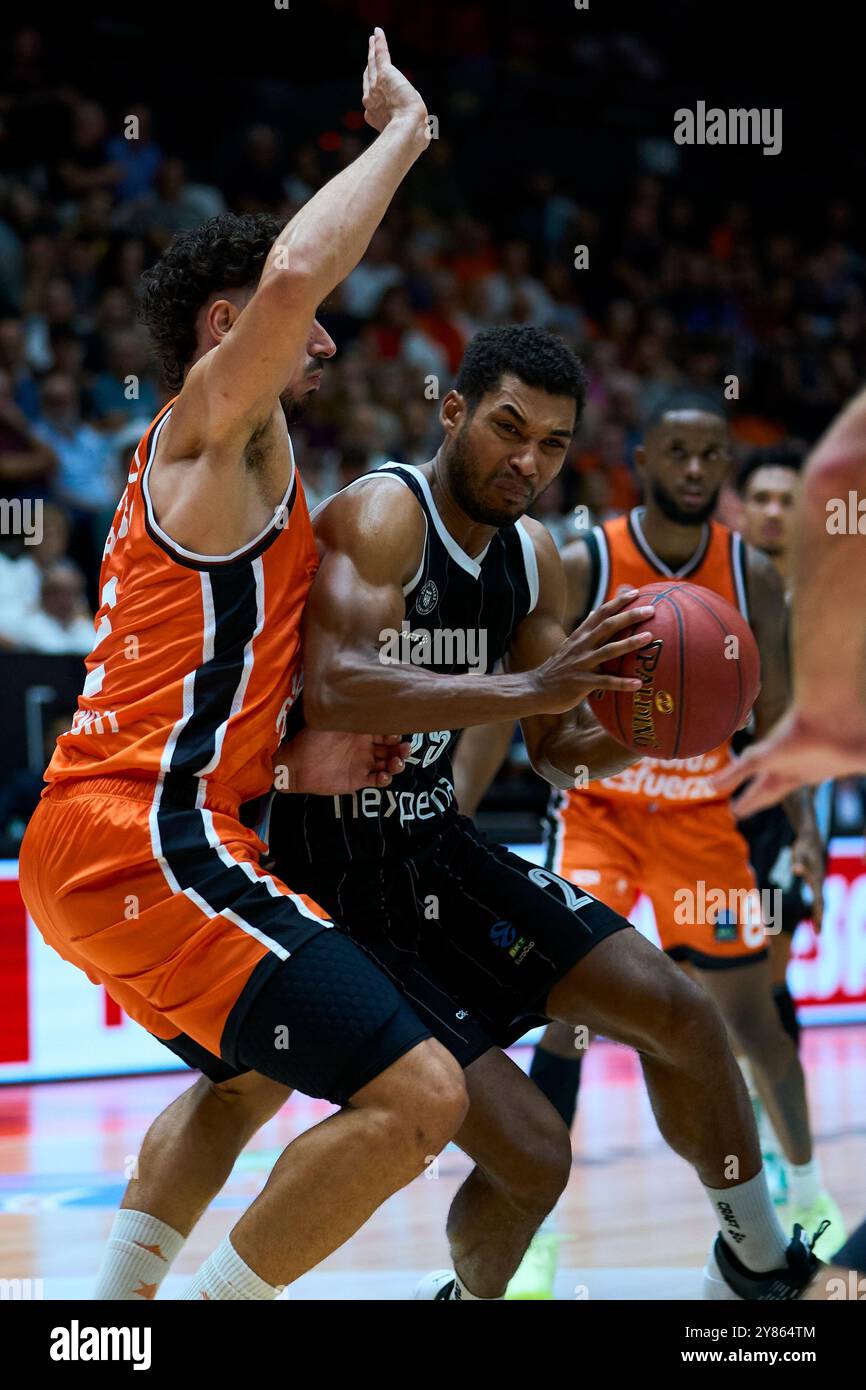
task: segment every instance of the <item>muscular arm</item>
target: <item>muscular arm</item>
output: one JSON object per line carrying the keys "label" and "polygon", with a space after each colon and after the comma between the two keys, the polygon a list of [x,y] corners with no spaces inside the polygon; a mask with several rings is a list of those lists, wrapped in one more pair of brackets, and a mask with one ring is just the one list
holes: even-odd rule
{"label": "muscular arm", "polygon": [[[526,617],[515,635],[508,657],[509,670],[528,670],[546,660],[565,640],[565,627],[586,607],[589,570],[587,548],[583,541],[572,542],[561,558],[544,526],[529,521],[536,550],[539,574],[539,598],[534,612]],[[639,760],[639,756],[611,737],[593,716],[584,701],[565,713],[522,718],[522,731],[534,770],[555,786],[566,790],[588,781],[616,774]]]}
{"label": "muscular arm", "polygon": [[[391,65],[382,31],[370,49],[365,96],[370,123],[384,126],[374,143],[327,184],[291,220],[276,239],[266,262],[256,291],[220,344],[192,367],[171,418],[172,456],[188,457],[211,446],[237,463],[236,443],[246,444],[255,429],[269,419],[294,365],[300,360],[317,306],[358,263],[401,182],[429,141],[424,104],[409,83]],[[388,86],[383,111],[370,110],[369,86],[378,82]]]}
{"label": "muscular arm", "polygon": [[314,728],[360,732],[373,728],[422,733],[447,728],[453,729],[573,707],[592,688],[632,689],[637,683],[595,674],[593,670],[613,653],[582,637],[566,641],[559,625],[560,652],[549,646],[543,666],[524,665],[518,673],[499,675],[442,675],[411,664],[397,664],[382,659],[391,633],[398,638],[405,615],[404,587],[417,572],[425,540],[425,517],[413,494],[397,479],[366,480],[332,499],[315,517],[321,561],[304,613],[304,700],[307,723]]}

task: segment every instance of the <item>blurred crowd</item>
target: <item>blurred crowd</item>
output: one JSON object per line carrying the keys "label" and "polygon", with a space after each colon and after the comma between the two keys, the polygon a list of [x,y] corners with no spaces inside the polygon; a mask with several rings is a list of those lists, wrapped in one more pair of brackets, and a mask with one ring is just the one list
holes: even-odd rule
{"label": "blurred crowd", "polygon": [[[577,517],[603,520],[638,501],[632,458],[644,421],[662,393],[677,385],[699,387],[728,402],[736,452],[788,438],[811,443],[863,378],[866,365],[866,265],[856,246],[855,212],[839,197],[809,211],[808,232],[759,214],[733,189],[711,197],[674,173],[649,173],[636,145],[632,168],[617,169],[616,188],[583,201],[578,170],[566,180],[542,167],[524,173],[519,199],[507,188],[508,214],[484,218],[475,202],[473,162],[441,132],[407,181],[361,263],[321,310],[339,351],[307,416],[292,433],[310,504],[389,459],[421,464],[438,447],[437,405],[453,381],[464,347],[478,327],[527,321],[556,330],[583,356],[589,379],[587,408],[561,476],[537,502],[536,512],[561,544],[573,534]],[[220,178],[202,177],[155,112],[140,104],[124,111],[94,90],[36,86],[41,35],[29,28],[16,36],[8,79],[0,93],[0,427],[0,649],[85,653],[90,645],[102,545],[136,442],[165,398],[136,312],[140,277],[174,235],[223,210],[277,213],[287,220],[333,173],[355,157],[366,141],[360,110],[346,114],[338,131],[298,142],[290,130],[235,109],[237,138],[219,161]],[[18,505],[41,502],[41,542],[32,545],[7,522]],[[733,492],[723,502],[723,518],[737,520]]]}
{"label": "blurred crowd", "polygon": [[[631,454],[659,393],[683,383],[728,399],[737,449],[792,437],[811,442],[856,387],[866,364],[865,266],[855,244],[852,209],[840,199],[811,215],[809,236],[766,226],[735,198],[714,212],[674,178],[622,170],[627,193],[590,207],[551,174],[537,170],[505,236],[495,234],[473,207],[472,171],[445,137],[433,140],[359,265],[322,310],[340,353],[326,371],[322,393],[294,435],[303,476],[312,503],[387,459],[421,463],[436,449],[438,403],[454,378],[464,346],[479,326],[504,322],[532,322],[557,330],[582,355],[589,374],[588,407],[561,477],[539,501],[536,510],[560,541],[573,532],[574,507],[584,506],[592,518],[613,514],[637,500]],[[8,534],[0,537],[0,644],[47,651],[88,649],[87,606],[93,607],[103,538],[124,480],[129,454],[164,398],[136,312],[140,275],[175,234],[223,210],[276,212],[287,219],[323,182],[364,147],[359,112],[331,139],[294,145],[289,134],[261,121],[243,127],[218,183],[196,181],[149,109],[109,110],[95,95],[64,87],[39,96],[11,85],[0,97],[6,174],[0,188],[0,498],[51,503],[41,546]],[[48,100],[56,134],[39,144]]]}

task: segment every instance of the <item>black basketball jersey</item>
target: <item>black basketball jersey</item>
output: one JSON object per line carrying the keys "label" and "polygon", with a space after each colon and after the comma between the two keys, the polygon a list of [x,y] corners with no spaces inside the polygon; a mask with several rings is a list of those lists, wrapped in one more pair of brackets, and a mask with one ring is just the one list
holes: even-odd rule
{"label": "black basketball jersey", "polygon": [[[538,600],[538,575],[534,545],[522,521],[499,528],[484,551],[474,559],[464,552],[448,531],[435,506],[428,480],[416,467],[389,463],[351,486],[376,486],[379,475],[398,479],[415,494],[426,519],[426,539],[416,574],[404,588],[405,617],[400,630],[380,633],[380,659],[408,664],[440,674],[489,673],[509,648],[513,633]],[[301,884],[305,867],[321,870],[326,864],[343,871],[351,864],[382,860],[405,849],[407,842],[434,833],[456,815],[451,755],[456,729],[422,733],[403,732],[412,743],[405,770],[385,789],[368,788],[343,796],[277,795],[273,804],[268,838],[282,875]]]}

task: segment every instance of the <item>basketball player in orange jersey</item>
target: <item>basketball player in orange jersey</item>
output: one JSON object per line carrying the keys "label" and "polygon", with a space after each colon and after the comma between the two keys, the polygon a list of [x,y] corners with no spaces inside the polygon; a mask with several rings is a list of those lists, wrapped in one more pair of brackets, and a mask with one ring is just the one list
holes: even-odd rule
{"label": "basketball player in orange jersey", "polygon": [[[866,565],[863,538],[866,528],[866,393],[863,389],[839,415],[812,452],[805,471],[797,508],[792,562],[792,640],[793,692],[790,707],[764,738],[718,775],[717,788],[730,794],[748,780],[748,785],[733,802],[738,814],[751,815],[777,803],[804,778],[809,782],[866,774],[866,626]],[[846,1295],[845,1270],[853,1266],[866,1271],[866,1221],[862,1223],[834,1258],[843,1268],[822,1269],[806,1297],[821,1300],[865,1296],[866,1282]]]}
{"label": "basketball player in orange jersey", "polygon": [[[644,759],[617,776],[553,796],[547,866],[627,916],[642,889],[652,899],[662,948],[697,977],[718,1004],[738,1051],[746,1057],[791,1166],[793,1220],[814,1229],[827,1218],[841,1238],[841,1215],[822,1187],[813,1154],[802,1065],[772,1001],[766,934],[757,905],[747,849],[726,799],[708,780],[731,757],[727,746],[683,763]],[[646,505],[569,544],[562,556],[568,583],[567,615],[572,625],[624,585],[636,588],[663,578],[690,579],[720,593],[748,616],[761,649],[763,685],[754,711],[759,732],[771,726],[787,699],[783,591],[771,562],[711,518],[730,460],[724,416],[701,397],[684,396],[662,402],[635,457],[645,489]],[[584,1034],[552,1022],[537,1049],[530,1074],[570,1126],[574,1118]],[[457,753],[457,788],[471,811],[503,755],[510,728],[468,729]],[[818,912],[824,860],[810,795],[794,788],[785,804],[798,831],[792,860],[812,885]],[[541,1284],[550,1277],[556,1242],[541,1235],[516,1283]],[[714,889],[723,891],[731,909],[721,915],[706,910]]]}
{"label": "basketball player in orange jersey", "polygon": [[[283,1282],[315,1264],[350,1235],[385,1198],[422,1170],[461,1125],[467,1103],[460,1070],[386,978],[311,905],[262,868],[263,842],[250,827],[273,783],[273,763],[300,675],[300,620],[318,558],[280,401],[313,391],[334,345],[315,319],[316,307],[359,261],[396,190],[430,139],[423,101],[392,63],[379,29],[370,42],[363,88],[367,120],[380,134],[370,147],[308,202],[279,235],[255,218],[219,218],[176,240],[149,277],[144,308],[177,394],[153,422],[136,451],[105,549],[95,641],[72,729],[60,738],[21,852],[21,893],[46,942],[108,990],[125,1011],[218,1085],[227,1078],[225,1108],[249,1091],[273,1112],[294,1086],[347,1107],[290,1145],[265,1188],[187,1290],[188,1299],[275,1296],[266,1274],[278,1268]],[[402,766],[399,741],[334,738],[305,731],[278,758],[288,786],[333,791],[382,788]],[[163,1147],[175,1141],[173,1176],[194,1203],[226,1160],[219,1144],[220,1099],[208,1106],[190,1092],[160,1133]],[[159,1263],[174,1234],[139,1212],[124,1234]],[[207,1139],[193,1166],[181,1161],[191,1132]]]}

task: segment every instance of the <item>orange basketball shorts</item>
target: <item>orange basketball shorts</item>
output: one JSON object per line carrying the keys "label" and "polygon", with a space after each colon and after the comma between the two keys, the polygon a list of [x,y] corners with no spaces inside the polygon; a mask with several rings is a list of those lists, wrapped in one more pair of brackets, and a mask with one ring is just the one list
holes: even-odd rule
{"label": "orange basketball shorts", "polygon": [[22,898],[46,942],[106,991],[132,1018],[161,1040],[187,1035],[215,1056],[232,1062],[237,1030],[254,997],[277,967],[326,925],[327,914],[260,867],[264,842],[238,819],[238,801],[227,790],[208,786],[203,806],[151,779],[100,777],[51,784],[45,791],[25,835],[19,860]]}
{"label": "orange basketball shorts", "polygon": [[741,964],[766,956],[767,944],[760,897],[748,859],[748,850],[726,801],[671,806],[663,803],[629,805],[625,798],[615,800],[583,790],[569,795],[565,806],[555,814],[549,867],[627,917],[642,890],[651,900],[663,949],[674,958],[708,969]]}

